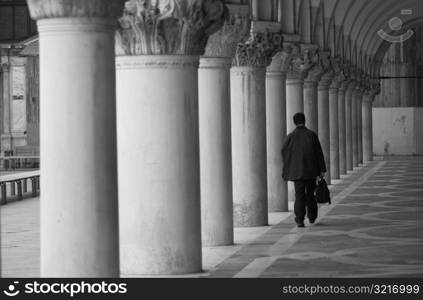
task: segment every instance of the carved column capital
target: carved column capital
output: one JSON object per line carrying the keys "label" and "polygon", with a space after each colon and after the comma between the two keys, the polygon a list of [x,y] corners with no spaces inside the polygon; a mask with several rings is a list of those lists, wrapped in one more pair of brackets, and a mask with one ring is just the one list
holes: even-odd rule
{"label": "carved column capital", "polygon": [[225,21],[221,29],[209,37],[205,51],[204,56],[209,57],[228,57],[233,58],[235,55],[237,44],[245,42],[248,38],[251,26],[251,22],[249,12],[249,10],[241,10],[242,6],[229,6],[229,13],[225,17]]}
{"label": "carved column capital", "polygon": [[341,82],[341,83],[339,87],[339,92],[344,93],[346,92],[350,84],[350,80],[346,77],[345,76],[345,80]]}
{"label": "carved column capital", "polygon": [[344,72],[337,72],[339,73],[334,73],[334,75],[330,88],[332,89],[336,89],[336,90],[340,89],[343,83],[346,79],[346,78],[343,73]]}
{"label": "carved column capital", "polygon": [[11,67],[10,63],[4,63],[0,65],[0,72],[9,72]]}
{"label": "carved column capital", "polygon": [[344,72],[342,68],[342,63],[340,58],[338,57],[334,57],[336,58],[331,58],[331,63],[334,73],[334,77],[332,81],[331,88],[332,89],[338,89],[336,90],[342,89],[343,85],[343,84],[347,79]]}
{"label": "carved column capital", "polygon": [[51,18],[68,18],[72,17],[103,18],[116,18],[122,15],[123,7],[125,0],[65,0],[27,0],[28,5],[31,17],[36,20]]}
{"label": "carved column capital", "polygon": [[355,80],[356,76],[355,74],[356,72],[356,68],[348,62],[343,61],[345,62],[340,63],[340,67],[344,74],[348,79],[349,80]]}
{"label": "carved column capital", "polygon": [[366,87],[360,83],[356,86],[356,91],[358,96],[360,97],[365,93],[366,89]]}
{"label": "carved column capital", "polygon": [[207,41],[210,35],[218,31],[223,25],[227,11],[226,7],[223,0],[212,0],[208,1],[196,0],[129,0],[125,5],[123,15],[119,20],[119,24],[116,36],[116,55],[187,55],[198,56],[203,55]]}
{"label": "carved column capital", "polygon": [[283,44],[283,35],[279,33],[263,32],[251,32],[248,40],[244,43],[238,44],[233,62],[233,66],[242,66],[265,67],[269,66],[272,60],[273,56],[277,53],[282,50]]}
{"label": "carved column capital", "polygon": [[271,63],[267,69],[268,72],[277,72],[286,73],[289,67],[290,61],[291,60],[289,52],[283,50],[278,52],[273,56]]}
{"label": "carved column capital", "polygon": [[316,50],[316,52],[312,54],[312,66],[309,70],[305,79],[305,82],[316,84],[320,81],[322,77],[325,72],[325,67],[321,59],[320,55]]}
{"label": "carved column capital", "polygon": [[358,82],[354,80],[356,79],[352,79],[352,77],[348,84],[347,89],[349,91],[354,91],[358,83],[356,83]]}
{"label": "carved column capital", "polygon": [[379,94],[380,94],[381,90],[381,86],[380,81],[379,79],[372,79],[370,82],[369,92],[370,91],[369,97],[371,102],[373,102],[375,97]]}
{"label": "carved column capital", "polygon": [[319,82],[319,89],[329,89],[332,82],[334,78],[334,70],[332,66],[331,58],[330,57],[330,53],[325,51],[323,51],[319,53],[320,58],[322,67],[323,67],[324,73],[323,73]]}
{"label": "carved column capital", "polygon": [[293,43],[288,43],[286,48],[290,49],[290,63],[288,67],[287,74],[287,79],[298,80],[304,80],[307,76],[309,71],[315,63],[315,52],[308,47],[304,47],[304,45],[300,45]]}

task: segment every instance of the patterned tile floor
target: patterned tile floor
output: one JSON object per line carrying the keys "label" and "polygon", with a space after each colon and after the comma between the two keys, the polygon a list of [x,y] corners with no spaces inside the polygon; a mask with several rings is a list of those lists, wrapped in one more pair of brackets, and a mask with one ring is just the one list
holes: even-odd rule
{"label": "patterned tile floor", "polygon": [[217,277],[423,277],[423,157],[407,158],[395,157],[373,162],[357,171],[332,188],[333,205],[321,207],[319,221],[314,225],[309,225],[302,229],[293,227],[293,216],[280,223],[251,243],[243,248],[220,264],[210,276]]}
{"label": "patterned tile floor", "polygon": [[[227,247],[203,248],[205,273],[192,275],[196,277],[423,277],[423,271],[423,184],[423,157],[394,157],[380,159],[357,169],[331,187],[333,205],[320,207],[318,222],[314,225],[306,224],[306,228],[295,228],[292,214],[273,215],[275,221],[271,227],[259,228],[244,228],[235,230],[236,245]],[[39,199],[28,199],[21,202],[13,202],[1,208],[2,260],[3,276],[12,277],[38,277],[39,270]]]}

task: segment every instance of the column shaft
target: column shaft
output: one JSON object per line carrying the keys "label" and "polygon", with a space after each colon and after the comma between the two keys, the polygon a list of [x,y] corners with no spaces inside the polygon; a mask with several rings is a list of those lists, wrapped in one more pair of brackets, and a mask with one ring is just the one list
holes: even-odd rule
{"label": "column shaft", "polygon": [[288,211],[288,204],[287,183],[282,179],[282,175],[283,162],[281,154],[281,150],[286,137],[286,74],[282,72],[268,71],[266,75],[266,111],[267,133],[267,161],[268,183],[268,203],[269,211],[274,212],[283,212]]}
{"label": "column shaft", "polygon": [[346,91],[344,88],[340,88],[338,94],[338,110],[339,142],[339,170],[341,175],[347,174],[347,169],[346,162],[347,164],[346,145],[346,110],[345,95]]}
{"label": "column shaft", "polygon": [[232,191],[231,128],[230,103],[230,74],[231,58],[205,58],[200,58],[199,81],[199,121],[200,143],[200,162],[201,168],[200,172],[201,188],[201,214],[202,242],[203,246],[233,245],[233,214]]}
{"label": "column shaft", "polygon": [[41,155],[41,277],[119,277],[118,212],[116,141],[115,71],[114,55],[115,20],[98,18],[52,18],[38,20],[38,26],[40,46],[40,114],[43,120],[40,125]]}
{"label": "column shaft", "polygon": [[352,106],[353,100],[352,102],[354,86],[352,83],[348,88],[346,93],[345,100],[345,109],[346,131],[346,163],[347,171],[349,171],[353,170],[353,148],[352,143],[353,145],[352,123]]}
{"label": "column shaft", "polygon": [[287,116],[286,114],[287,128],[287,134],[291,133],[295,128],[293,121],[293,117],[296,113],[300,112],[304,112],[304,102],[303,79],[292,79],[288,78],[286,82],[286,110]]}
{"label": "column shaft", "polygon": [[232,138],[233,184],[234,218],[235,226],[264,226],[268,224],[267,174],[266,123],[265,80],[265,67],[233,67],[231,70],[231,104]]}
{"label": "column shaft", "polygon": [[363,145],[362,141],[363,137],[362,110],[363,90],[360,90],[360,91],[357,98],[357,122],[358,142],[358,164],[362,164],[363,162]]}
{"label": "column shaft", "polygon": [[352,107],[351,111],[352,117],[352,150],[353,164],[353,168],[358,166],[358,112],[357,108],[358,98],[358,90],[354,89],[352,93],[352,104],[351,102]]}
{"label": "column shaft", "polygon": [[317,82],[311,81],[306,81],[304,84],[304,112],[306,119],[306,124],[309,129],[313,131],[317,134],[318,132],[318,106],[317,108],[318,89]]}
{"label": "column shaft", "polygon": [[325,159],[327,171],[326,177],[326,181],[331,185],[331,169],[330,146],[330,138],[329,115],[329,85],[320,85],[318,91],[318,135],[322,148]]}
{"label": "column shaft", "polygon": [[330,137],[330,165],[331,169],[330,173],[331,175],[331,179],[334,180],[340,179],[340,175],[339,152],[339,132],[338,109],[338,88],[331,88],[329,92],[329,115]]}
{"label": "column shaft", "polygon": [[[293,117],[296,113],[300,112],[304,112],[304,96],[303,79],[289,78],[286,81],[286,114],[287,130],[287,134],[289,134],[295,129],[295,125],[293,121]],[[295,201],[295,193],[294,186],[293,182],[288,182],[288,198],[289,202]]]}
{"label": "column shaft", "polygon": [[367,96],[362,100],[364,100],[362,104],[362,110],[363,118],[362,116],[363,128],[363,160],[364,162],[368,162],[373,160],[373,140],[372,117],[372,104],[371,99]]}
{"label": "column shaft", "polygon": [[192,273],[201,271],[201,232],[200,187],[198,112],[198,56],[174,55],[152,56],[145,55],[137,56],[117,56],[118,139],[120,232],[122,273],[128,275],[147,275]]}

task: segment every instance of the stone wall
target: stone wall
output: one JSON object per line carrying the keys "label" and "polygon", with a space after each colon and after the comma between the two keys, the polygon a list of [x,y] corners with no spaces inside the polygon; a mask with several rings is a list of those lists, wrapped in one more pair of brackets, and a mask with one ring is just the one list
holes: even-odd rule
{"label": "stone wall", "polygon": [[406,108],[396,108],[373,108],[373,119],[374,155],[423,155],[423,107],[419,108],[414,107]]}

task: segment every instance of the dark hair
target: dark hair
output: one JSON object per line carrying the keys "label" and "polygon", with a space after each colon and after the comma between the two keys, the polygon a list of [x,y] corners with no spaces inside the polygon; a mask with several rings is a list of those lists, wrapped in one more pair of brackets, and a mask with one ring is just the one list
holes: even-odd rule
{"label": "dark hair", "polygon": [[302,113],[296,113],[293,118],[294,124],[298,126],[299,125],[305,124],[305,115]]}

